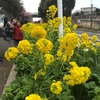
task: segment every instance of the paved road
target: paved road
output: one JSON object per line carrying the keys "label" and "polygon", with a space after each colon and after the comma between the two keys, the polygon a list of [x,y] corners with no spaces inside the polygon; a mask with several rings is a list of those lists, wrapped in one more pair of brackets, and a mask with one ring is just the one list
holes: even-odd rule
{"label": "paved road", "polygon": [[[8,48],[8,47],[13,46],[13,42],[11,41],[5,41],[1,36],[0,39],[0,56],[4,56],[3,55]],[[88,34],[90,36],[97,35],[99,40],[100,40],[100,32],[96,32],[85,30],[76,30],[76,33],[81,34],[84,32]]]}
{"label": "paved road", "polygon": [[13,46],[13,45],[12,41],[5,41],[1,36],[0,39],[0,57],[3,56],[5,52],[8,48],[8,47]]}
{"label": "paved road", "polygon": [[85,32],[86,33],[90,36],[90,37],[94,35],[98,36],[99,41],[100,39],[100,33],[98,32],[91,31],[83,30],[76,30],[76,33],[81,34]]}

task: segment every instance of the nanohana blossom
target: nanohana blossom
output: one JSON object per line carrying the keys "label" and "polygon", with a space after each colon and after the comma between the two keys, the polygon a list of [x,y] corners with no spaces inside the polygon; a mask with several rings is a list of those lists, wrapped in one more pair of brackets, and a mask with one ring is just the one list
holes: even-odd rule
{"label": "nanohana blossom", "polygon": [[29,22],[27,23],[22,25],[21,29],[20,27],[22,33],[26,35],[29,35],[34,27],[37,26],[33,23]]}
{"label": "nanohana blossom", "polygon": [[54,59],[53,55],[49,54],[45,54],[44,56],[45,60],[45,65],[48,65],[54,61]]}
{"label": "nanohana blossom", "polygon": [[46,12],[47,14],[47,19],[49,17],[50,18],[54,18],[55,15],[57,11],[57,9],[55,5],[51,5],[53,6],[50,6]]}
{"label": "nanohana blossom", "polygon": [[100,42],[96,42],[96,46],[99,47],[100,47]]}
{"label": "nanohana blossom", "polygon": [[82,67],[84,66],[79,67],[76,63],[77,62],[69,62],[72,67],[71,69],[70,67],[69,73],[71,73],[67,75],[67,74],[64,75],[63,80],[66,81],[66,84],[73,86],[84,83],[87,81],[91,73],[90,69],[87,67]]}
{"label": "nanohana blossom", "polygon": [[17,48],[21,53],[26,54],[31,54],[32,52],[32,44],[30,44],[28,40],[21,40],[18,44]]}
{"label": "nanohana blossom", "polygon": [[30,95],[25,97],[25,100],[42,100],[42,98],[37,94],[30,94]]}
{"label": "nanohana blossom", "polygon": [[60,94],[62,90],[62,88],[61,83],[62,85],[61,81],[56,81],[58,82],[53,82],[51,85],[50,89],[52,93],[56,94]]}
{"label": "nanohana blossom", "polygon": [[[63,54],[65,55],[65,53],[67,58],[65,59],[70,60],[73,54],[74,54],[74,50],[76,47],[79,41],[78,35],[76,33],[68,33],[68,34],[66,34],[65,36],[59,39],[59,42],[60,42],[59,51]],[[58,53],[58,52],[57,52]],[[57,54],[58,55],[58,54]],[[62,56],[62,55],[61,55]],[[65,56],[64,57],[65,57]]]}
{"label": "nanohana blossom", "polygon": [[47,53],[51,51],[53,47],[53,45],[51,41],[47,39],[43,38],[39,39],[36,43],[36,45],[39,51],[43,53]]}
{"label": "nanohana blossom", "polygon": [[95,35],[91,37],[92,41],[94,42],[99,38]]}
{"label": "nanohana blossom", "polygon": [[43,38],[47,37],[46,36],[46,30],[41,26],[37,26],[33,28],[31,32],[31,36],[36,39]]}
{"label": "nanohana blossom", "polygon": [[7,60],[10,61],[15,58],[16,58],[16,57],[19,52],[17,48],[15,47],[9,47],[7,51],[5,53],[5,55],[4,55]]}

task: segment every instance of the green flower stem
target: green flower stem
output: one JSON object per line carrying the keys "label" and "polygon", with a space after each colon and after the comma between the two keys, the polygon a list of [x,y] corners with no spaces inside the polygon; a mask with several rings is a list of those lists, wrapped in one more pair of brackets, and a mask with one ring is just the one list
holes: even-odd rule
{"label": "green flower stem", "polygon": [[57,68],[55,66],[47,75],[45,78],[45,79],[49,77],[48,76]]}
{"label": "green flower stem", "polygon": [[81,98],[82,94],[83,89],[82,88],[79,94],[81,94],[79,96],[79,100],[81,100],[82,96]]}

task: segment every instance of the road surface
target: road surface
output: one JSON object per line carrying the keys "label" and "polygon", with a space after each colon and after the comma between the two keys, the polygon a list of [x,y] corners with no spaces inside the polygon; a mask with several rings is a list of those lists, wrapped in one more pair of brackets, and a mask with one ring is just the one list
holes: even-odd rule
{"label": "road surface", "polygon": [[12,41],[5,41],[1,36],[0,38],[0,57],[4,55],[5,52],[10,46],[14,46],[13,45]]}
{"label": "road surface", "polygon": [[[8,48],[9,47],[13,46],[13,42],[11,41],[5,41],[1,36],[0,39],[0,57],[4,55],[5,52]],[[100,41],[100,32],[96,32],[92,31],[91,32],[87,30],[77,30],[75,31],[77,34],[81,34],[85,32],[86,33],[91,37],[91,36],[96,35]]]}
{"label": "road surface", "polygon": [[96,35],[100,41],[100,33],[99,32],[91,31],[86,30],[88,31],[84,30],[76,30],[75,32],[78,34],[87,33],[90,37],[94,35]]}

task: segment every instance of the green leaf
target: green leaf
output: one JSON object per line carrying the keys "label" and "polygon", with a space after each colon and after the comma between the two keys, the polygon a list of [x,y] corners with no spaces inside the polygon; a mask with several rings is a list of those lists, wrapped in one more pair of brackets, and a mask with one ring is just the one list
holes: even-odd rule
{"label": "green leaf", "polygon": [[100,100],[100,96],[94,96],[96,97],[92,100]]}
{"label": "green leaf", "polygon": [[58,95],[57,96],[58,100],[75,100],[74,96],[68,95],[68,93],[66,92],[64,92]]}

